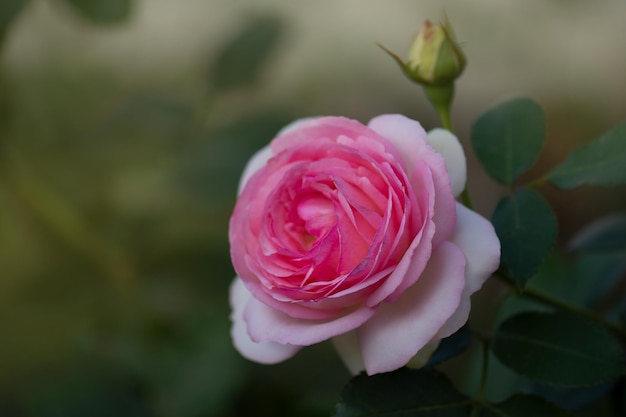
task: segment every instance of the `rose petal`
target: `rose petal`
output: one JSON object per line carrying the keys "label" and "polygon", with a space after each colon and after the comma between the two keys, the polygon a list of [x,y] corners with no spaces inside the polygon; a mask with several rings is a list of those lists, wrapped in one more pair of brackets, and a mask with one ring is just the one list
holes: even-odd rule
{"label": "rose petal", "polygon": [[276,137],[288,134],[304,126],[310,122],[314,122],[318,119],[325,116],[320,116],[316,117],[312,116],[313,117],[308,117],[295,120],[284,127],[277,133]]}
{"label": "rose petal", "polygon": [[475,212],[458,203],[457,204],[457,226],[450,240],[459,247],[464,254],[466,259],[465,275],[466,285],[461,298],[461,302],[457,310],[439,331],[436,338],[446,337],[454,333],[467,321],[471,307],[470,296],[481,288],[483,284],[499,266],[500,258],[500,243],[490,222]]}
{"label": "rose petal", "polygon": [[302,347],[288,344],[281,344],[273,342],[254,342],[248,334],[246,324],[243,319],[243,313],[246,306],[252,297],[243,284],[240,278],[236,277],[231,285],[230,290],[230,300],[233,311],[231,317],[233,324],[231,331],[234,344],[238,351],[245,357],[250,360],[266,364],[272,364],[281,362],[293,356]]}
{"label": "rose petal", "polygon": [[404,160],[408,176],[413,183],[415,179],[412,176],[414,168],[419,161],[423,161],[431,168],[435,188],[434,195],[435,201],[433,219],[438,227],[433,240],[433,246],[436,247],[452,233],[455,225],[455,217],[454,198],[451,191],[450,180],[447,172],[446,161],[425,142],[427,138],[425,131],[418,122],[401,115],[382,115],[371,120],[367,126],[391,142],[398,151]]}
{"label": "rose petal", "polygon": [[460,249],[450,242],[444,242],[433,254],[428,265],[417,283],[405,291],[403,295],[393,303],[383,304],[372,318],[359,328],[357,332],[366,370],[369,375],[395,370],[407,364],[412,357],[429,342],[442,326],[457,309],[465,283],[464,275],[465,259]]}
{"label": "rose petal", "polygon": [[417,369],[422,367],[427,364],[439,346],[441,340],[437,340],[427,344],[421,349],[418,352],[415,356],[410,359],[406,366],[410,368]]}
{"label": "rose petal", "polygon": [[342,360],[351,373],[355,375],[365,369],[365,367],[360,350],[359,343],[356,331],[351,331],[335,337],[332,340],[335,347]]}
{"label": "rose petal", "polygon": [[[274,153],[277,154],[285,150],[296,147],[308,142],[314,143],[318,143],[323,140],[337,143],[381,156],[385,152],[398,156],[397,151],[387,141],[383,140],[372,130],[357,121],[343,117],[334,117],[330,116],[315,119],[305,120],[294,126],[294,128],[289,127],[279,136],[274,139],[270,145]],[[426,137],[424,134],[424,143]]]}
{"label": "rose petal", "polygon": [[375,310],[364,307],[348,313],[333,320],[311,320],[294,318],[270,307],[253,298],[248,303],[244,313],[244,319],[247,324],[251,339],[258,342],[271,341],[283,344],[290,344],[304,346],[315,344],[352,330],[358,327],[366,321],[374,314]]}
{"label": "rose petal", "polygon": [[268,160],[273,156],[270,146],[266,146],[255,153],[248,162],[245,167],[241,178],[239,183],[238,190],[238,195],[240,195],[243,189],[250,178],[254,174],[261,168],[266,165]]}
{"label": "rose petal", "polygon": [[462,146],[456,136],[446,129],[437,128],[430,131],[427,137],[428,143],[434,148],[436,152],[443,156],[445,161],[451,185],[452,192],[455,197],[459,196],[465,188],[466,184],[466,158]]}
{"label": "rose petal", "polygon": [[[357,331],[353,331],[337,336],[332,339],[335,348],[343,362],[352,374],[356,375],[365,369],[365,367],[361,353],[359,343]],[[412,357],[406,365],[407,367],[416,369],[425,366],[439,346],[441,340],[437,340],[427,344]]]}

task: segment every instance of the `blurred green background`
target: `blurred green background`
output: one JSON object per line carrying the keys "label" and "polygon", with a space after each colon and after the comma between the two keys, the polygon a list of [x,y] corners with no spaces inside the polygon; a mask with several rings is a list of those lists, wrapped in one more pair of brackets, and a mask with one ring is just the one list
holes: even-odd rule
{"label": "blurred green background", "polygon": [[[202,0],[0,0],[0,417],[146,416],[165,417],[235,416],[323,416],[329,413],[349,375],[327,343],[306,349],[285,364],[269,367],[246,362],[232,349],[229,333],[228,287],[234,273],[229,261],[227,231],[239,176],[250,154],[267,143],[278,129],[295,118],[330,113],[366,121],[377,114],[399,112],[420,120],[428,130],[438,122],[419,89],[404,79],[394,63],[376,47],[376,41],[403,55],[423,19],[440,20],[445,9],[468,56],[469,65],[458,85],[453,120],[464,144],[474,118],[491,105],[515,95],[531,95],[544,105],[548,118],[548,138],[540,163],[525,179],[536,177],[564,158],[570,149],[603,133],[626,117],[626,3],[620,0],[596,2],[554,0],[539,2],[400,0],[392,2],[351,0],[306,2]],[[581,227],[599,215],[626,209],[626,188],[566,191],[543,190],[561,218],[560,241],[565,242]],[[489,217],[503,190],[488,180],[469,153],[469,187],[479,212]],[[472,321],[488,330],[502,289],[490,283]],[[460,361],[456,379],[471,389],[473,376]]]}

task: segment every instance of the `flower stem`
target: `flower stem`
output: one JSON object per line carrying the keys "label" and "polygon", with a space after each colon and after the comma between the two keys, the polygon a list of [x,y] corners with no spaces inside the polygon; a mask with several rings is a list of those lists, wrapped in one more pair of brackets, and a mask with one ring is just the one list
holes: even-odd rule
{"label": "flower stem", "polygon": [[527,188],[537,188],[547,183],[547,177],[543,176],[532,181],[527,184],[526,185]]}
{"label": "flower stem", "polygon": [[626,338],[626,328],[621,324],[608,321],[605,317],[590,310],[573,305],[552,296],[546,293],[536,289],[527,287],[525,288],[519,288],[512,278],[499,272],[496,276],[502,281],[516,290],[519,295],[526,298],[534,300],[562,311],[570,314],[599,324],[618,335],[622,337]]}
{"label": "flower stem", "polygon": [[441,124],[443,128],[451,132],[453,132],[452,124],[451,119],[450,110],[449,106],[445,105],[440,105],[442,106],[437,106],[436,109],[440,118]]}
{"label": "flower stem", "polygon": [[475,336],[480,340],[482,347],[482,366],[480,383],[477,395],[473,403],[474,404],[471,413],[471,417],[477,417],[479,414],[482,407],[487,384],[488,377],[489,363],[489,340],[483,336],[477,335]]}
{"label": "flower stem", "polygon": [[[435,108],[439,116],[442,127],[447,130],[453,133],[453,129],[452,125],[450,107],[450,103],[437,105],[436,104]],[[474,209],[469,194],[467,185],[462,192],[461,197],[462,202],[468,209]]]}

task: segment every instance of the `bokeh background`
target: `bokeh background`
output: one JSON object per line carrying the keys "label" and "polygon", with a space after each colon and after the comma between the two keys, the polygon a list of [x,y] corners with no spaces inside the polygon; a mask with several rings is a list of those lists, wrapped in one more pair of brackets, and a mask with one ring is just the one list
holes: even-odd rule
{"label": "bokeh background", "polygon": [[[228,287],[234,274],[228,256],[227,229],[240,172],[249,156],[292,119],[312,115],[341,115],[365,121],[381,113],[402,113],[419,120],[427,129],[437,126],[436,116],[417,87],[405,80],[396,65],[376,46],[378,42],[403,55],[424,19],[441,20],[446,11],[470,61],[458,85],[452,123],[466,146],[472,122],[482,111],[507,98],[526,94],[541,102],[547,114],[548,136],[539,164],[523,180],[535,178],[563,159],[569,150],[598,136],[626,118],[626,2],[619,0],[587,1],[580,0],[506,1],[496,0],[294,1],[266,0],[0,0],[0,417],[75,417],[327,416],[349,376],[328,343],[306,349],[285,364],[269,367],[246,362],[232,348],[229,335]],[[625,187],[562,192],[542,187],[560,217],[560,244],[595,217],[626,209]],[[478,211],[489,217],[504,190],[489,180],[468,150],[470,191]],[[492,282],[477,297],[473,323],[488,332],[502,289]],[[448,367],[460,389],[474,390],[476,374],[463,358]],[[501,371],[488,389],[490,398],[505,397],[513,377]]]}

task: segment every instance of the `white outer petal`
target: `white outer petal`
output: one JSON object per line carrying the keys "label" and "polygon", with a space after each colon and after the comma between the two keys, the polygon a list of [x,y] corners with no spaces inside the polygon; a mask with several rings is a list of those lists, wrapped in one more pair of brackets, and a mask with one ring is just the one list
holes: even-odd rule
{"label": "white outer petal", "polygon": [[465,284],[464,274],[465,260],[460,249],[450,242],[443,242],[432,255],[428,265],[416,283],[405,291],[400,298],[391,303],[381,305],[374,316],[357,330],[360,348],[368,375],[392,371],[405,365],[423,348],[429,343],[458,307]]}
{"label": "white outer petal", "polygon": [[465,274],[466,285],[461,297],[461,302],[457,310],[440,329],[435,338],[442,338],[447,337],[454,333],[467,321],[471,307],[471,295],[480,289],[484,283],[499,266],[500,258],[500,242],[491,223],[480,215],[457,202],[457,224],[454,234],[448,239],[458,246],[464,254],[466,259]]}
{"label": "white outer petal", "polygon": [[420,368],[427,364],[439,346],[441,340],[436,340],[426,345],[407,363],[407,367],[411,368],[416,369]]}
{"label": "white outer petal", "polygon": [[393,144],[403,159],[406,168],[407,176],[410,177],[417,162],[422,160],[424,152],[426,152],[426,133],[420,123],[405,116],[397,114],[383,114],[372,119],[368,122],[367,126],[386,139]]}
{"label": "white outer petal", "polygon": [[273,155],[272,151],[268,145],[255,153],[248,162],[245,167],[239,183],[238,190],[238,195],[240,195],[247,182],[252,176],[255,173],[261,168],[267,164],[267,162]]}
{"label": "white outer petal", "polygon": [[444,157],[451,184],[452,193],[456,197],[460,196],[466,185],[466,158],[462,146],[456,136],[447,130],[438,128],[428,131],[427,140],[429,144],[435,151]]}
{"label": "white outer petal", "polygon": [[241,279],[237,276],[230,287],[230,302],[233,311],[231,317],[233,324],[231,330],[231,335],[236,349],[246,358],[253,361],[265,364],[273,364],[281,362],[293,356],[302,347],[292,345],[269,342],[253,342],[248,333],[246,324],[243,319],[243,313],[248,303],[252,297],[251,293],[246,289]]}
{"label": "white outer petal", "polygon": [[354,330],[335,337],[332,340],[336,350],[344,363],[354,376],[365,369],[365,367],[360,350],[357,332],[358,331]]}
{"label": "white outer petal", "polygon": [[286,126],[281,129],[277,134],[276,137],[284,135],[292,132],[308,122],[318,119],[324,116],[318,116],[316,117],[309,117],[298,119],[290,123]]}

